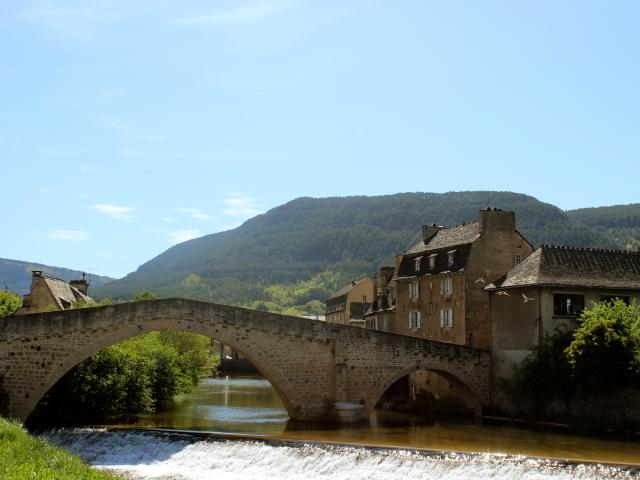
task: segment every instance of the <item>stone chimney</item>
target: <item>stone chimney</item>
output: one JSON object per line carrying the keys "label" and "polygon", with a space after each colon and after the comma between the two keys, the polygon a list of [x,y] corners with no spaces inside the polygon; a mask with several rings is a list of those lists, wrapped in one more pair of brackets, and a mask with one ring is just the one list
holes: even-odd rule
{"label": "stone chimney", "polygon": [[495,208],[493,209],[487,208],[479,210],[479,224],[480,234],[484,235],[494,233],[513,233],[516,229],[516,225],[515,212],[511,211],[506,211]]}
{"label": "stone chimney", "polygon": [[440,230],[444,228],[443,226],[439,226],[435,224],[430,224],[432,225],[423,225],[422,228],[422,232],[423,240],[425,244]]}
{"label": "stone chimney", "polygon": [[89,282],[86,278],[84,273],[83,272],[82,279],[74,280],[70,280],[69,284],[85,295],[88,295]]}

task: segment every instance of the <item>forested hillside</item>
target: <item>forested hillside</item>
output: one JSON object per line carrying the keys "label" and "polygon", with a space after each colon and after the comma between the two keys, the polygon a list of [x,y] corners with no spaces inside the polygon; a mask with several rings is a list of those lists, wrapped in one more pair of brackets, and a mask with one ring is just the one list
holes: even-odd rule
{"label": "forested hillside", "polygon": [[[0,258],[0,288],[4,289],[5,287],[14,292],[21,294],[28,293],[31,284],[32,270],[42,270],[46,275],[62,279],[68,281],[81,278],[83,272],[59,267],[54,267],[36,263]],[[92,289],[103,285],[113,279],[109,277],[96,275],[89,275],[90,284]]]}
{"label": "forested hillside", "polygon": [[611,238],[618,248],[632,250],[636,250],[640,249],[640,204],[630,204],[628,205],[620,205],[607,207],[587,208],[569,211],[567,213],[571,218],[584,223],[590,226]]}
{"label": "forested hillside", "polygon": [[391,263],[395,254],[400,253],[420,239],[420,226],[425,223],[450,225],[477,220],[479,209],[489,206],[516,211],[519,230],[535,245],[550,243],[613,248],[617,245],[602,230],[592,228],[552,205],[543,203],[530,196],[508,192],[454,192],[445,194],[413,193],[368,197],[362,196],[338,198],[299,198],[251,219],[236,229],[206,236],[176,245],[143,265],[135,272],[100,289],[98,295],[116,298],[129,298],[134,292],[144,289],[154,290],[160,296],[180,296],[278,310],[294,307],[298,311],[321,312],[322,303],[330,293],[344,282],[366,273],[375,273],[380,266]]}

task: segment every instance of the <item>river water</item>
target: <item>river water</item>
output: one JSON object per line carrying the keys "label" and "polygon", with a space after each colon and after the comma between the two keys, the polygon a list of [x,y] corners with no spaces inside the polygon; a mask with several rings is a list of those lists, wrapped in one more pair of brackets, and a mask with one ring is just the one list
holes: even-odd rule
{"label": "river water", "polygon": [[[455,479],[479,478],[508,479],[519,477],[526,479],[559,478],[640,478],[640,470],[617,467],[611,464],[640,464],[640,442],[592,438],[553,432],[534,431],[504,426],[434,423],[408,415],[382,411],[373,412],[369,423],[339,427],[308,425],[290,421],[276,393],[265,379],[258,377],[224,377],[204,380],[194,393],[178,397],[170,411],[142,417],[135,427],[143,429],[172,429],[172,433],[148,430],[66,429],[46,434],[51,440],[76,453],[95,466],[112,470],[132,478],[157,479],[204,479],[211,478],[250,479],[270,478],[305,479],[403,479],[432,478]],[[184,431],[213,432],[220,434],[241,434],[245,437],[231,439],[222,435],[208,437]],[[536,458],[544,457],[574,460],[567,462]]]}

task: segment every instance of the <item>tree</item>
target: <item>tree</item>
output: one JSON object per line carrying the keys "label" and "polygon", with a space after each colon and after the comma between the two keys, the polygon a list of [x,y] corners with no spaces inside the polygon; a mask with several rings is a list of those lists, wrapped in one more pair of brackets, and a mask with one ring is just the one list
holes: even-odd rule
{"label": "tree", "polygon": [[20,307],[22,303],[21,297],[7,290],[2,290],[4,291],[0,291],[0,316],[5,316],[14,314]]}
{"label": "tree", "polygon": [[152,292],[148,290],[144,290],[136,293],[133,298],[134,301],[142,301],[153,300],[157,299],[157,296]]}
{"label": "tree", "polygon": [[635,302],[630,305],[619,299],[609,302],[598,302],[590,309],[586,309],[580,317],[581,324],[574,333],[573,340],[565,351],[577,384],[587,392],[600,394],[623,389],[640,381],[640,310]]}

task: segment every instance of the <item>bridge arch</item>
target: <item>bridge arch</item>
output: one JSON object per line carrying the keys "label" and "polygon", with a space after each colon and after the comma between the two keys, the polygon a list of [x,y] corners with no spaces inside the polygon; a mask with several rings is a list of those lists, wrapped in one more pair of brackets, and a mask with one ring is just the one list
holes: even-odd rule
{"label": "bridge arch", "polygon": [[56,368],[43,378],[38,386],[25,398],[23,415],[27,419],[38,403],[51,388],[68,372],[92,355],[120,342],[143,334],[155,331],[179,331],[199,334],[225,343],[240,351],[258,370],[270,383],[278,395],[290,416],[294,413],[292,410],[296,402],[295,391],[279,369],[265,352],[251,350],[241,338],[196,319],[190,321],[174,317],[169,316],[140,324],[133,324],[130,319],[122,319],[126,325],[106,336],[96,336],[93,341],[88,342],[80,348],[60,359]]}
{"label": "bridge arch", "polygon": [[367,399],[366,404],[369,410],[373,410],[388,389],[399,380],[412,374],[417,371],[428,371],[436,373],[455,386],[464,393],[464,399],[476,414],[480,414],[482,406],[483,400],[479,394],[473,390],[472,381],[459,371],[455,370],[444,364],[438,364],[428,363],[426,364],[415,364],[402,369],[398,369],[391,374],[372,391],[370,397]]}

